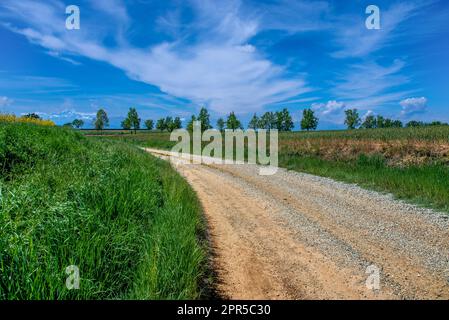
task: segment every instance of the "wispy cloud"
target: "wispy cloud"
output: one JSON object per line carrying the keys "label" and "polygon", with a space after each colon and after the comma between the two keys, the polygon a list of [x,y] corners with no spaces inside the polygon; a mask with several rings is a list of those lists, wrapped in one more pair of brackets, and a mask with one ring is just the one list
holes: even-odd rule
{"label": "wispy cloud", "polygon": [[[394,43],[405,32],[397,32],[400,25],[407,20],[412,19],[421,12],[420,9],[433,3],[433,0],[421,1],[394,2],[387,8],[381,7],[381,30],[368,30],[365,26],[364,20],[368,17],[362,15],[342,16],[335,25],[336,36],[335,41],[341,48],[332,54],[335,58],[360,57],[364,57]],[[348,24],[348,21],[356,21],[356,23]]]}
{"label": "wispy cloud", "polygon": [[35,76],[25,75],[12,75],[8,73],[5,73],[5,76],[0,78],[0,90],[7,90],[11,92],[33,93],[37,94],[44,93],[69,92],[77,89],[77,86],[64,79],[52,77]]}
{"label": "wispy cloud", "polygon": [[330,29],[332,25],[330,17],[332,10],[330,4],[326,1],[283,0],[279,0],[260,5],[258,11],[260,15],[262,23],[261,27],[265,30],[277,30],[286,31],[290,33],[294,33]]}
{"label": "wispy cloud", "polygon": [[[249,1],[231,0],[223,1],[189,0],[154,6],[151,1],[99,0],[85,0],[80,2],[82,22],[80,30],[65,30],[65,4],[60,0],[37,1],[33,0],[2,0],[0,4],[0,25],[17,34],[22,35],[49,55],[75,65],[90,65],[88,59],[104,62],[121,70],[131,79],[158,87],[162,93],[162,99],[114,93],[107,97],[97,94],[91,105],[108,106],[117,113],[123,113],[123,105],[135,105],[167,113],[171,110],[188,113],[203,104],[220,114],[233,110],[239,113],[250,113],[285,105],[293,108],[295,104],[322,102],[314,105],[321,117],[339,119],[345,108],[357,108],[364,112],[390,107],[400,114],[399,102],[410,96],[432,95],[420,91],[414,83],[417,74],[410,72],[410,58],[407,52],[397,50],[397,44],[406,38],[407,30],[416,16],[422,17],[422,9],[438,0],[408,1],[381,1],[381,30],[366,30],[365,23],[366,16],[361,2],[356,2],[357,10],[351,5],[329,0],[291,0]],[[30,78],[0,77],[0,91],[20,102],[15,90],[31,93],[75,92],[77,101],[82,101],[84,107],[90,107],[76,86],[57,78]],[[155,8],[150,22],[142,20],[143,14],[136,14],[135,7],[143,10],[148,7]],[[407,38],[412,41],[432,32],[430,27]],[[150,34],[140,34],[144,26]],[[440,16],[437,25],[442,25]]]}
{"label": "wispy cloud", "polygon": [[370,108],[376,107],[390,103],[395,103],[410,93],[408,90],[400,90],[401,86],[409,83],[410,79],[402,74],[401,71],[406,64],[400,60],[396,60],[390,65],[381,65],[371,61],[360,64],[356,64],[349,67],[347,71],[340,75],[339,80],[337,80],[332,91],[335,96],[347,102],[351,107]]}
{"label": "wispy cloud", "polygon": [[[48,4],[37,4],[33,1],[25,0],[20,2],[14,1],[6,1],[6,9],[16,13],[27,5],[27,9],[22,12],[21,23],[29,23],[30,27],[26,28],[11,27],[12,30],[25,36],[33,43],[37,43],[51,52],[57,52],[62,55],[66,54],[83,56],[93,59],[107,62],[124,71],[130,78],[157,86],[163,91],[171,95],[188,99],[198,104],[206,104],[215,112],[241,111],[251,111],[260,109],[264,106],[294,97],[309,90],[304,79],[298,76],[287,78],[283,67],[272,63],[247,42],[258,31],[258,21],[250,16],[245,17],[239,1],[223,2],[218,6],[208,1],[192,1],[196,19],[192,26],[200,30],[195,43],[161,43],[149,49],[142,49],[125,45],[109,48],[102,44],[99,38],[94,39],[84,32],[76,33],[61,30],[61,21],[56,12],[62,4],[57,1],[52,1]],[[119,9],[116,13],[121,17],[124,11],[123,5],[116,1],[109,6]],[[39,12],[47,12],[47,18],[42,23],[42,17],[34,13],[35,5]],[[84,23],[82,28],[86,30],[95,28]],[[116,10],[110,10],[109,14],[114,14]]]}

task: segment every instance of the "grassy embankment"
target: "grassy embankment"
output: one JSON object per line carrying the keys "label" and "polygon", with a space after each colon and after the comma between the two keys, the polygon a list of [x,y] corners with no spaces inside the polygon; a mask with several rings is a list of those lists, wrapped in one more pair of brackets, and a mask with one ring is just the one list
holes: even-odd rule
{"label": "grassy embankment", "polygon": [[[24,124],[0,123],[0,300],[5,299],[194,299],[201,295],[201,281],[205,271],[205,248],[198,236],[202,231],[200,207],[194,194],[186,182],[164,161],[155,158],[125,143],[88,138],[71,130]],[[80,289],[68,291],[65,284],[68,276],[65,272],[68,265],[79,266],[81,280]]]}
{"label": "grassy embankment", "polygon": [[[279,160],[280,166],[293,170],[314,174],[352,183],[356,183],[367,188],[393,193],[397,197],[422,205],[439,209],[449,211],[449,126],[436,127],[335,131],[303,132],[281,133],[279,141]],[[115,138],[131,143],[155,148],[170,149],[175,143],[169,141],[169,133],[147,132],[141,131],[137,135],[117,134]]]}

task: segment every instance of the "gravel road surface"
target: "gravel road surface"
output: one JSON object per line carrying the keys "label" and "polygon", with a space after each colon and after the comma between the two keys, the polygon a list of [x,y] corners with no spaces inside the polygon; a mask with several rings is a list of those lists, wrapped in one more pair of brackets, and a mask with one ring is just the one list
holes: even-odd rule
{"label": "gravel road surface", "polygon": [[[204,209],[214,253],[212,262],[219,277],[217,284],[219,293],[225,298],[238,299],[449,299],[449,215],[418,207],[396,200],[392,196],[365,190],[355,185],[338,182],[325,178],[280,169],[273,176],[260,176],[256,165],[200,165],[188,164],[184,161],[176,161],[173,166],[183,175],[196,191]],[[151,149],[145,149],[155,155],[167,159],[168,152]]]}

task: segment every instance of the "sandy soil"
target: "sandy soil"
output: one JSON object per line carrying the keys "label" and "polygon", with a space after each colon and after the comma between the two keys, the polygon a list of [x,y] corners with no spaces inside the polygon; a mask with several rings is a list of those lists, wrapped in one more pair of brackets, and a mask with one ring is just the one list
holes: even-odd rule
{"label": "sandy soil", "polygon": [[[209,228],[214,256],[213,264],[218,274],[217,289],[224,298],[239,299],[449,299],[449,224],[448,215],[418,208],[393,199],[390,195],[385,195],[362,189],[356,186],[310,175],[292,172],[281,169],[274,176],[258,176],[258,167],[250,165],[194,165],[179,160],[173,165],[187,180],[197,193],[204,209]],[[379,288],[369,288],[366,283],[372,274],[367,271],[370,266],[378,268],[380,277]],[[158,157],[167,158],[168,152],[146,149]]]}

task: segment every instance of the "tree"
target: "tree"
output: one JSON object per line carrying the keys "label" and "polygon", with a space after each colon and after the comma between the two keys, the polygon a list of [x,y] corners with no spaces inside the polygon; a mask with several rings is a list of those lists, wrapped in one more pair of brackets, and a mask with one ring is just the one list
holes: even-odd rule
{"label": "tree", "polygon": [[379,115],[378,115],[376,119],[376,126],[374,127],[379,128],[384,128],[385,126],[385,120],[383,116]]}
{"label": "tree", "polygon": [[221,132],[223,132],[225,127],[225,120],[224,122],[223,118],[219,118],[217,121],[216,126],[218,131],[219,130]]}
{"label": "tree", "polygon": [[401,128],[403,127],[403,123],[399,120],[396,120],[392,122],[392,127],[395,128]]}
{"label": "tree", "polygon": [[387,128],[391,128],[393,124],[393,120],[392,120],[388,118],[385,119],[384,127]]}
{"label": "tree", "polygon": [[161,132],[165,130],[166,128],[165,120],[166,119],[162,118],[158,120],[156,125],[156,129],[160,130]]}
{"label": "tree", "polygon": [[288,110],[289,109],[284,108],[281,112],[276,112],[276,128],[280,131],[290,131],[293,129],[294,125],[292,118]]}
{"label": "tree", "polygon": [[212,127],[210,123],[210,116],[206,108],[202,107],[198,116],[197,121],[198,121],[202,122],[201,123],[202,132],[203,131],[213,128]]}
{"label": "tree", "polygon": [[75,121],[74,119],[72,123],[73,127],[74,127],[78,129],[79,129],[84,126],[84,121],[80,119],[75,119]]}
{"label": "tree", "polygon": [[237,118],[234,112],[231,112],[226,122],[226,128],[230,130],[243,129],[243,128],[240,121]]}
{"label": "tree", "polygon": [[174,121],[172,117],[166,117],[165,120],[165,129],[166,129],[170,132],[172,132],[177,129],[181,129],[182,127],[182,123],[180,118],[179,117],[175,117]]}
{"label": "tree", "polygon": [[70,122],[68,123],[63,124],[63,127],[68,128],[73,128],[73,123]]}
{"label": "tree", "polygon": [[130,108],[129,110],[127,119],[129,120],[130,128],[134,130],[135,134],[140,128],[140,124],[141,120],[138,115],[137,110],[134,108]]}
{"label": "tree", "polygon": [[318,125],[318,119],[315,115],[313,110],[309,109],[305,109],[304,111],[303,109],[303,117],[301,121],[301,129],[309,131],[310,130],[316,130],[316,129]]}
{"label": "tree", "polygon": [[129,117],[125,119],[121,122],[121,127],[125,130],[130,130],[131,128],[131,122],[129,118]]}
{"label": "tree", "polygon": [[446,126],[449,124],[445,123],[444,123],[440,121],[434,121],[430,123],[427,125],[432,126]]}
{"label": "tree", "polygon": [[255,113],[249,123],[248,126],[249,129],[257,130],[259,127],[259,121],[260,121],[258,117]]}
{"label": "tree", "polygon": [[105,110],[103,109],[99,109],[96,115],[96,119],[94,123],[96,131],[97,130],[103,130],[104,128],[109,126],[109,119]]}
{"label": "tree", "polygon": [[29,113],[25,115],[24,114],[23,118],[27,118],[32,119],[41,120],[41,118],[38,114],[34,113]]}
{"label": "tree", "polygon": [[272,112],[267,112],[260,117],[259,128],[269,130],[273,129],[277,129],[277,120],[276,115]]}
{"label": "tree", "polygon": [[406,125],[406,127],[421,127],[425,125],[424,123],[420,121],[415,121],[413,120],[409,122]]}
{"label": "tree", "polygon": [[350,109],[345,111],[346,116],[345,123],[347,126],[349,130],[351,130],[355,129],[360,125],[361,121],[359,114],[357,109]]}
{"label": "tree", "polygon": [[363,123],[362,122],[362,127],[366,129],[371,129],[376,128],[376,118],[372,115],[367,115],[365,119]]}
{"label": "tree", "polygon": [[144,124],[145,124],[146,128],[149,130],[153,130],[154,126],[154,124],[153,120],[149,119],[147,120],[146,120]]}
{"label": "tree", "polygon": [[190,120],[187,125],[187,130],[191,132],[193,132],[193,130],[194,122],[197,121],[195,114],[194,116],[193,114]]}
{"label": "tree", "polygon": [[177,129],[181,129],[182,127],[182,122],[180,118],[181,117],[175,117],[174,121],[173,122],[173,126],[175,130]]}
{"label": "tree", "polygon": [[165,119],[165,129],[170,132],[174,131],[173,130],[174,125],[173,118],[169,116],[168,115]]}

